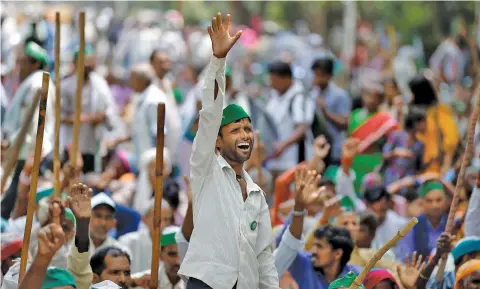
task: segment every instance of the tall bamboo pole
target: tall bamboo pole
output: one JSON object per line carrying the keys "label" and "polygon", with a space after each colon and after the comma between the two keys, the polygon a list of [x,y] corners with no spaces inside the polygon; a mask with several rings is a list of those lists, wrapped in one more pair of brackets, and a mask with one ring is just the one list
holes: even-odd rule
{"label": "tall bamboo pole", "polygon": [[61,187],[60,182],[60,106],[61,97],[60,82],[60,12],[56,12],[55,22],[56,26],[55,41],[55,65],[54,69],[55,75],[55,93],[56,97],[55,102],[55,111],[54,152],[54,190],[53,197],[56,198],[60,197],[60,191]]}

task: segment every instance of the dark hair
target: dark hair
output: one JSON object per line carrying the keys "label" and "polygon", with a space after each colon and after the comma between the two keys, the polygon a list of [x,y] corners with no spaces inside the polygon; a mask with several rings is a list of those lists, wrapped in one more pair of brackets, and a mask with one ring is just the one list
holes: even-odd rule
{"label": "dark hair", "polygon": [[437,103],[436,94],[432,85],[430,81],[422,75],[420,75],[413,78],[409,83],[409,87],[413,95],[413,105],[431,106]]}
{"label": "dark hair", "polygon": [[405,120],[405,129],[408,131],[414,130],[415,124],[426,119],[426,114],[425,110],[418,107],[410,107],[409,112]]}
{"label": "dark hair", "polygon": [[373,185],[366,188],[364,194],[364,198],[367,203],[372,204],[376,202],[377,202],[383,198],[389,199],[389,194],[386,189],[383,185]]}
{"label": "dark hair", "polygon": [[168,203],[175,212],[179,206],[180,201],[179,199],[179,195],[180,187],[176,181],[172,178],[169,177],[164,179],[163,186],[163,197]]}
{"label": "dark hair", "polygon": [[312,70],[318,70],[318,69],[322,70],[331,76],[333,75],[334,67],[334,60],[329,57],[325,57],[314,60],[314,61],[311,67]]}
{"label": "dark hair", "polygon": [[368,212],[362,212],[360,215],[360,225],[362,226],[366,226],[370,232],[371,233],[373,234],[376,230],[378,226],[378,220],[376,216],[371,213],[367,211]]}
{"label": "dark hair", "polygon": [[314,235],[315,239],[325,239],[332,247],[335,250],[341,249],[343,252],[340,262],[341,269],[342,271],[349,261],[354,247],[354,243],[348,230],[344,228],[336,227],[330,225],[326,225],[315,230]]}
{"label": "dark hair", "polygon": [[281,61],[277,61],[270,63],[268,66],[268,71],[270,74],[279,75],[277,76],[292,78],[293,72],[292,74],[292,70],[289,64],[285,62]]}
{"label": "dark hair", "polygon": [[168,55],[168,54],[165,50],[161,49],[155,49],[151,54],[149,59],[151,64],[152,62],[153,64],[153,61],[155,57],[156,54],[159,53],[164,53]]}
{"label": "dark hair", "polygon": [[101,275],[105,268],[105,260],[107,256],[114,257],[126,257],[128,260],[129,264],[131,264],[130,256],[126,252],[119,248],[111,246],[107,246],[98,250],[98,251],[94,253],[90,260],[90,265],[92,269],[92,272],[98,275]]}
{"label": "dark hair", "polygon": [[329,187],[333,187],[335,190],[335,184],[331,179],[327,178],[322,178],[321,180],[320,178],[319,185],[317,186],[322,187],[326,186]]}

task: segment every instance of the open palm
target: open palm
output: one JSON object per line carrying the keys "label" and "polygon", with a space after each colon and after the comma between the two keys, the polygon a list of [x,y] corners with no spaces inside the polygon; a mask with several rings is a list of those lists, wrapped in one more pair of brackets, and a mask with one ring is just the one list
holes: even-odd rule
{"label": "open palm", "polygon": [[418,253],[414,252],[411,263],[408,255],[406,258],[406,263],[403,267],[397,266],[397,270],[399,278],[402,283],[407,289],[415,287],[416,282],[426,263],[427,262],[422,262],[423,257],[420,254],[417,259],[417,254]]}
{"label": "open palm", "polygon": [[212,25],[208,27],[208,32],[212,41],[212,45],[213,55],[218,58],[225,58],[230,50],[240,37],[243,31],[239,31],[232,37],[229,32],[231,24],[230,23],[230,16],[231,15],[227,14],[224,24],[222,18],[222,14],[218,12],[217,16],[212,18]]}
{"label": "open palm", "polygon": [[68,199],[70,208],[74,214],[76,218],[80,219],[81,218],[90,218],[91,214],[91,200],[92,190],[84,184],[79,183],[72,186],[70,191],[70,195]]}

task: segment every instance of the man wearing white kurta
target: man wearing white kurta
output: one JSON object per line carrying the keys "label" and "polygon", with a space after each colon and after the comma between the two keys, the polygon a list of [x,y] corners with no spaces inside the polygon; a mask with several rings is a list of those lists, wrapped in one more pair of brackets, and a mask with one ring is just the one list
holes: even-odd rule
{"label": "man wearing white kurta", "polygon": [[[42,88],[43,69],[47,67],[48,61],[48,53],[44,49],[34,42],[30,42],[25,45],[24,52],[20,60],[20,78],[22,81],[13,98],[8,110],[5,115],[4,122],[2,129],[4,134],[8,137],[10,144],[13,144],[24,122],[30,107],[34,101],[36,92]],[[7,219],[13,209],[17,192],[18,179],[28,156],[34,152],[37,131],[38,115],[38,104],[28,129],[18,158],[17,165],[13,175],[11,184],[2,200],[1,216]],[[43,142],[42,147],[42,155],[45,156],[53,150],[54,122],[55,92],[54,83],[50,81],[48,93]]]}
{"label": "man wearing white kurta", "polygon": [[227,53],[241,35],[240,31],[233,37],[229,36],[230,20],[229,14],[223,24],[220,12],[208,29],[212,42],[213,54],[207,72],[202,95],[202,109],[200,113],[199,129],[195,137],[191,159],[191,180],[192,184],[194,228],[187,253],[178,274],[189,278],[186,289],[203,288],[228,289],[235,288],[243,289],[252,288],[279,288],[278,275],[275,266],[275,262],[270,245],[273,237],[268,207],[262,190],[253,182],[248,174],[243,168],[243,164],[251,155],[254,136],[249,117],[241,107],[233,104],[226,107],[222,112],[225,90],[225,65]]}

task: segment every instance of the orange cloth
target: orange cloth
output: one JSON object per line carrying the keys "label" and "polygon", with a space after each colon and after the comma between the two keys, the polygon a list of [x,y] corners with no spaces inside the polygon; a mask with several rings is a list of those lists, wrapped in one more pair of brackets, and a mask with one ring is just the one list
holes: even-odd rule
{"label": "orange cloth", "polygon": [[459,282],[463,279],[469,276],[474,272],[480,270],[480,260],[474,259],[475,260],[470,260],[461,266],[458,270],[456,274],[456,277],[454,289],[460,289]]}
{"label": "orange cloth", "polygon": [[132,173],[125,173],[127,174],[123,174],[119,179],[119,181],[124,182],[131,182],[135,181],[135,175]]}
{"label": "orange cloth", "polygon": [[[442,138],[442,146],[444,154],[453,154],[455,151],[459,142],[459,136],[458,131],[452,110],[447,104],[440,104],[428,109],[426,113],[426,129],[425,133],[418,133],[417,136],[419,140],[423,142],[425,146],[424,163],[427,163],[438,157],[439,150],[438,137],[438,125],[440,129]],[[434,172],[439,173],[441,168],[439,161],[433,161],[427,169],[427,172]]]}

